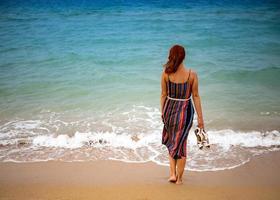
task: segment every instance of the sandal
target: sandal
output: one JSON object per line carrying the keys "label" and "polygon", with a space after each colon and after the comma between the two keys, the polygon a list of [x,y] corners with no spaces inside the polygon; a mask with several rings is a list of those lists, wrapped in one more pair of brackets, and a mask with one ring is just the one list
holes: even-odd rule
{"label": "sandal", "polygon": [[200,150],[201,149],[203,148],[203,142],[202,144],[203,140],[203,136],[201,132],[199,127],[196,127],[196,129],[194,131],[195,134],[197,139],[197,144]]}
{"label": "sandal", "polygon": [[208,135],[204,129],[197,127],[196,128],[194,131],[197,138],[197,144],[200,150],[201,149],[204,147],[210,148],[210,145]]}

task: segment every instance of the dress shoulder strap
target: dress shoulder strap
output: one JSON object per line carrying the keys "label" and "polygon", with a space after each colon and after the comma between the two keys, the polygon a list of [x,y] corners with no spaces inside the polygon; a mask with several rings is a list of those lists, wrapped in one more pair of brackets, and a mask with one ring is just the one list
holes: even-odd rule
{"label": "dress shoulder strap", "polygon": [[188,83],[190,76],[191,72],[191,68],[189,71],[188,79],[187,81]]}

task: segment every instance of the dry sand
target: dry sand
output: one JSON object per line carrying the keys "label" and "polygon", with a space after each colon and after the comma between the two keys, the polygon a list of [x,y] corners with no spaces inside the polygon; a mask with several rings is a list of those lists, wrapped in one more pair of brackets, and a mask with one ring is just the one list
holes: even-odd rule
{"label": "dry sand", "polygon": [[198,172],[184,171],[184,185],[176,185],[167,181],[169,173],[169,167],[159,166],[151,162],[138,164],[134,163],[125,163],[117,161],[68,162],[50,161],[46,162],[24,163],[0,163],[0,199],[25,199],[32,200],[59,199],[63,200],[70,199],[106,199],[153,200],[176,199],[180,200],[195,199],[247,199],[280,199],[280,152],[273,152],[253,158],[249,163],[234,169],[214,172]]}

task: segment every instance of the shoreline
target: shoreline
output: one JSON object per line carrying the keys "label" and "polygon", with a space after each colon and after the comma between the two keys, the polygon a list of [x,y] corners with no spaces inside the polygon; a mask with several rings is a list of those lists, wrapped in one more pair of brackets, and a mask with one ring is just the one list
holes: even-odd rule
{"label": "shoreline", "polygon": [[202,198],[213,199],[276,199],[280,198],[280,176],[279,172],[280,164],[280,151],[268,153],[255,157],[249,162],[237,168],[212,172],[195,172],[185,170],[183,178],[183,185],[176,185],[167,181],[169,173],[169,168],[151,162],[143,163],[126,163],[119,161],[97,161],[75,162],[52,161],[28,163],[16,163],[10,162],[0,163],[0,199],[170,199],[170,197],[177,199],[198,199]]}

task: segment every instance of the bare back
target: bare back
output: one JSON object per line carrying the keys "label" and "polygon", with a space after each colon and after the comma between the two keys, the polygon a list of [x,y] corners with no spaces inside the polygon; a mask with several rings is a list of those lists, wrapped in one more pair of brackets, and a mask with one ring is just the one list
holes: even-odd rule
{"label": "bare back", "polygon": [[[193,80],[193,74],[191,69],[187,69],[184,67],[180,67],[176,72],[169,75],[169,79],[171,82],[178,83],[184,83],[188,81],[192,84]],[[168,78],[165,80],[168,81]]]}

